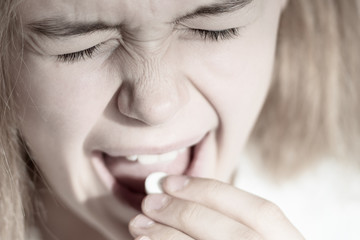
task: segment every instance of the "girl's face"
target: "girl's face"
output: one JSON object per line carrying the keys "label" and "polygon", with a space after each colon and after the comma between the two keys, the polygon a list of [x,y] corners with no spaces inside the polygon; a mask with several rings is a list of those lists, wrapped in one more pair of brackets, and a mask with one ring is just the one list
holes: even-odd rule
{"label": "girl's face", "polygon": [[125,224],[136,214],[144,194],[143,180],[153,171],[162,171],[172,174],[183,174],[229,181],[239,160],[239,156],[255,123],[269,88],[274,59],[278,22],[285,0],[100,0],[25,0],[20,9],[20,14],[23,20],[26,44],[23,65],[21,69],[21,80],[17,85],[19,113],[22,119],[21,131],[28,144],[32,156],[55,193],[72,211],[109,236],[119,236],[121,230],[120,225]]}

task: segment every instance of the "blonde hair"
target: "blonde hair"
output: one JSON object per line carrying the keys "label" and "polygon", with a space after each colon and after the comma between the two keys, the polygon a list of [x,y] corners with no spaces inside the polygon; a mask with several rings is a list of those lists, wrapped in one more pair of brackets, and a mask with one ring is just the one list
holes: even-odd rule
{"label": "blonde hair", "polygon": [[15,114],[14,87],[16,80],[16,76],[11,76],[11,69],[20,65],[20,52],[21,44],[19,44],[20,35],[16,13],[16,8],[19,1],[11,0],[1,0],[0,3],[0,95],[0,194],[0,239],[26,239],[25,232],[25,221],[31,219],[28,214],[30,207],[29,195],[28,190],[30,189],[26,169],[26,165],[23,159],[23,150],[17,134],[17,118]]}
{"label": "blonde hair", "polygon": [[[359,102],[360,85],[359,80],[360,53],[359,48],[359,18],[357,10],[356,0],[291,0],[283,13],[280,25],[276,63],[272,85],[267,99],[249,142],[249,146],[258,149],[259,156],[264,166],[268,167],[275,175],[296,170],[322,156],[343,156],[350,159],[358,158],[360,129],[357,110]],[[31,206],[28,199],[32,198],[30,191],[31,187],[23,153],[24,149],[17,133],[17,119],[15,113],[15,103],[13,90],[16,83],[16,71],[10,71],[12,64],[19,56],[21,45],[18,29],[19,20],[16,15],[16,8],[20,0],[0,0],[0,7],[0,157],[0,239],[27,239],[26,230],[31,214]]]}
{"label": "blonde hair", "polygon": [[278,178],[288,177],[298,172],[320,159],[336,158],[341,161],[352,160],[357,163],[360,153],[360,123],[359,119],[360,93],[360,36],[358,4],[358,0],[296,0],[290,1],[282,16],[279,33],[276,61],[272,85],[266,101],[249,142],[251,152],[257,153],[256,157],[267,172]]}

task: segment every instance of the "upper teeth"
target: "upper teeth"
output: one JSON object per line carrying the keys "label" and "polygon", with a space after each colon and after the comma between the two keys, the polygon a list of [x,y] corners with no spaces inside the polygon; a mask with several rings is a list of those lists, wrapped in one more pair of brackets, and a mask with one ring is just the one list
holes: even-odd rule
{"label": "upper teeth", "polygon": [[187,149],[182,149],[180,150],[174,151],[162,154],[152,155],[136,155],[126,156],[126,159],[130,161],[137,161],[142,164],[146,165],[159,163],[162,162],[169,162],[174,160],[177,158],[178,154],[183,152]]}

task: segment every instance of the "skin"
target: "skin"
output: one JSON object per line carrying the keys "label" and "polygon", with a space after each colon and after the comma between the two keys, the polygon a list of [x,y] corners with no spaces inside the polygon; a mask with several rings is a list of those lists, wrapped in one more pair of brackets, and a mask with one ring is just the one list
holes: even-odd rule
{"label": "skin", "polygon": [[[41,187],[40,196],[47,213],[46,220],[38,220],[44,239],[51,239],[56,236],[60,239],[129,239],[147,235],[154,239],[231,239],[264,239],[303,239],[296,230],[273,204],[229,185],[240,154],[255,123],[269,88],[274,60],[278,22],[286,0],[258,0],[241,10],[218,16],[193,18],[179,23],[176,31],[171,23],[174,19],[194,10],[200,6],[216,2],[209,0],[159,0],[155,1],[113,0],[91,0],[85,1],[63,0],[25,0],[19,12],[25,24],[49,17],[61,16],[73,21],[101,21],[111,24],[122,24],[127,33],[121,37],[117,31],[100,31],[88,35],[56,39],[36,35],[25,29],[26,44],[21,77],[16,89],[19,103],[18,113],[23,120],[20,129],[29,147],[32,157],[42,172],[45,181],[38,184],[52,188]],[[157,152],[199,136],[208,133],[208,142],[204,150],[204,163],[182,190],[173,191],[174,183],[181,184],[181,178],[169,177],[164,182],[165,195],[150,195],[143,201],[142,214],[117,199],[94,169],[93,159],[97,157],[95,152],[117,149],[151,149]],[[240,36],[220,41],[206,41],[187,29],[222,30],[241,26]],[[103,42],[105,43],[94,57],[70,63],[59,61],[57,55],[80,51]],[[160,210],[151,210],[151,206],[160,204],[165,196],[168,200],[166,206]],[[139,227],[140,222],[146,223],[147,228]]]}

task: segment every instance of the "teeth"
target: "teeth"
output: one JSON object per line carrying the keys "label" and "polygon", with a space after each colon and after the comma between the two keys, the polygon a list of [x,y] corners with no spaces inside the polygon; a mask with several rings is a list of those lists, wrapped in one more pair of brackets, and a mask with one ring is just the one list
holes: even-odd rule
{"label": "teeth", "polygon": [[159,158],[158,155],[142,155],[138,156],[138,162],[145,165],[148,165],[157,163]]}
{"label": "teeth", "polygon": [[168,162],[172,161],[176,159],[179,153],[181,153],[185,152],[186,148],[180,150],[166,153],[157,155],[136,155],[126,156],[126,159],[130,161],[137,161],[141,164],[148,165],[152,164]]}
{"label": "teeth", "polygon": [[187,148],[183,148],[179,150],[179,153],[184,153],[185,152]]}
{"label": "teeth", "polygon": [[164,162],[170,161],[174,160],[177,156],[178,155],[178,151],[175,151],[171,152],[159,155],[159,161]]}
{"label": "teeth", "polygon": [[132,156],[127,156],[126,159],[130,161],[136,161],[138,159],[138,155],[130,155]]}

